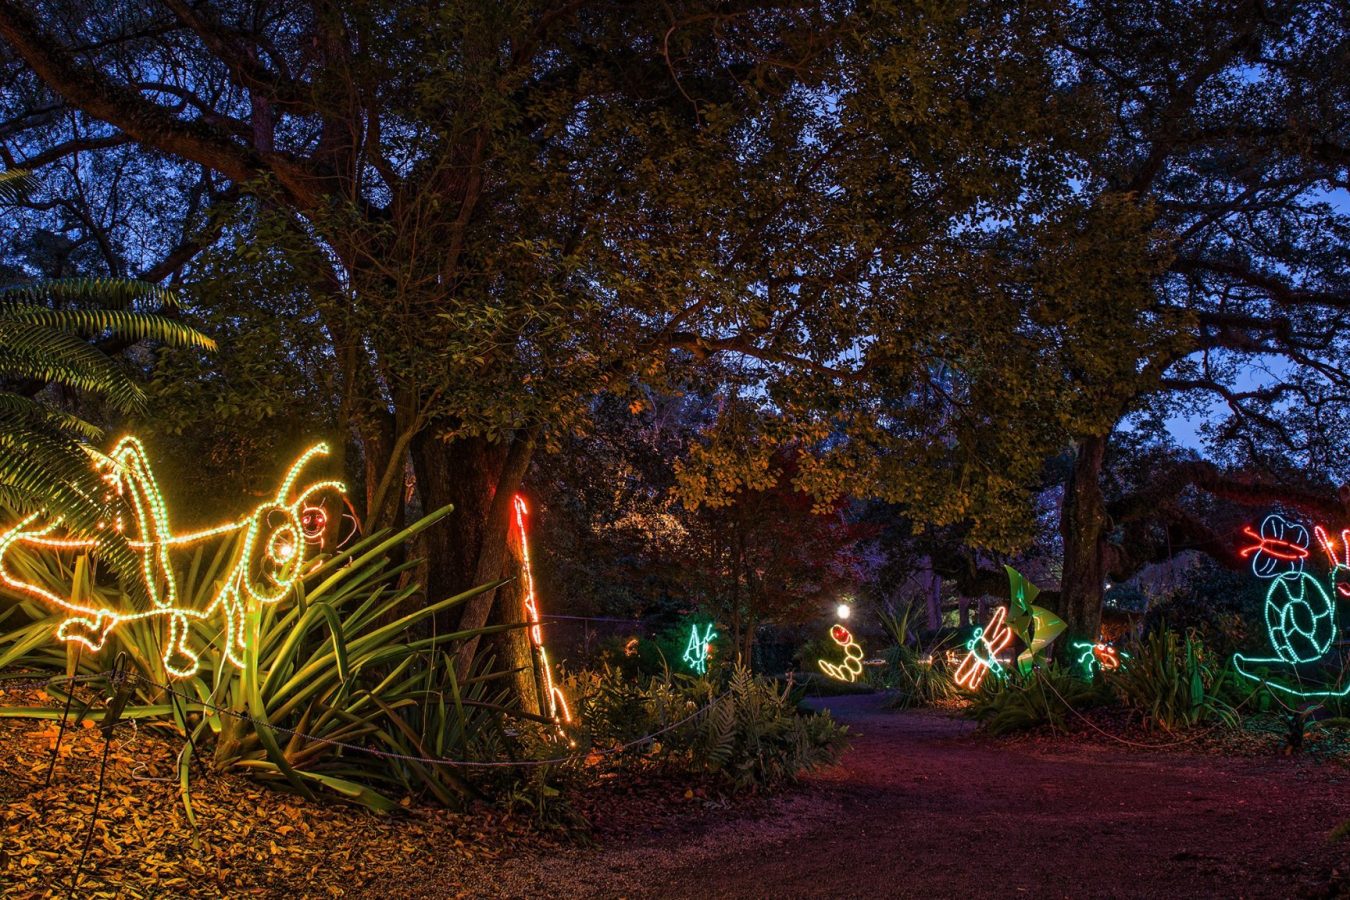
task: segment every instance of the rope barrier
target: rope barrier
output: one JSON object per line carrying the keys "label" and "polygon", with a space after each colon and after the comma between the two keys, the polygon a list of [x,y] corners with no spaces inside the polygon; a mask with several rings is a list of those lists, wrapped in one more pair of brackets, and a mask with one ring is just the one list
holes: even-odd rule
{"label": "rope barrier", "polygon": [[[1044,699],[1044,688],[1048,686],[1069,711],[1094,730],[1106,737],[1124,745],[1145,749],[1165,749],[1190,744],[1220,729],[1223,725],[1215,725],[1203,731],[1180,740],[1161,743],[1149,743],[1134,741],[1107,732],[1085,716],[1070,703],[1055,687],[1044,679],[1038,678]],[[1237,706],[1232,708],[1234,713],[1247,703],[1256,693],[1255,691]]]}

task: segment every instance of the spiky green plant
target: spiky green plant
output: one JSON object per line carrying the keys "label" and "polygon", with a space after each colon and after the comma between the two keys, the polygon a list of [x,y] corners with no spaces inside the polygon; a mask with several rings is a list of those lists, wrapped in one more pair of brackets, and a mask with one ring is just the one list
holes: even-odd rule
{"label": "spiky green plant", "polygon": [[1236,721],[1236,714],[1231,706],[1220,699],[1229,670],[1221,666],[1216,669],[1209,664],[1204,644],[1189,632],[1183,636],[1162,626],[1155,630],[1136,648],[1131,651],[1129,664],[1106,674],[1106,680],[1125,705],[1140,713],[1148,726],[1173,732],[1211,720],[1230,723]]}
{"label": "spiky green plant", "polygon": [[946,638],[939,639],[926,648],[911,645],[909,622],[916,607],[910,603],[899,614],[889,609],[880,610],[880,621],[894,643],[884,651],[885,667],[869,677],[880,682],[880,686],[891,691],[886,704],[891,708],[904,709],[920,706],[929,706],[957,698],[960,694],[951,671],[942,661],[949,642]]}
{"label": "spiky green plant", "polygon": [[[177,763],[185,801],[194,752],[208,753],[216,769],[238,769],[309,795],[315,786],[380,811],[396,806],[388,790],[428,796],[450,806],[480,796],[480,785],[453,767],[346,750],[333,741],[411,757],[466,759],[501,758],[511,741],[504,716],[509,716],[516,736],[534,724],[516,708],[503,672],[490,671],[490,660],[480,656],[466,681],[456,679],[453,652],[459,641],[519,626],[499,625],[442,634],[434,632],[436,617],[495,585],[487,585],[447,599],[422,604],[410,576],[418,560],[397,561],[412,538],[448,513],[448,506],[396,533],[376,532],[324,561],[301,580],[292,596],[275,604],[253,604],[248,611],[243,666],[234,666],[218,650],[223,640],[221,620],[192,620],[191,643],[202,648],[201,669],[191,678],[171,679],[162,667],[165,622],[153,618],[130,623],[112,632],[102,653],[81,655],[80,671],[103,672],[117,654],[125,651],[136,674],[135,697],[125,715],[188,737]],[[61,618],[30,600],[15,598],[0,616],[11,629],[0,637],[0,665],[56,670],[69,667],[66,651],[52,635]],[[16,551],[6,563],[25,579],[59,591],[75,588],[92,604],[126,604],[115,586],[97,582],[83,556],[66,565],[53,554]],[[196,548],[179,583],[184,604],[204,608],[239,550],[235,537],[212,551]],[[57,718],[64,711],[58,706],[2,709],[0,717]]]}

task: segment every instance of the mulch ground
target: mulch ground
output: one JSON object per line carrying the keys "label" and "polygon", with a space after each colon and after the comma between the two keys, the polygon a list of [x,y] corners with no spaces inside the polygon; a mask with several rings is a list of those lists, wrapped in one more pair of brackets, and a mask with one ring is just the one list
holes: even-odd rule
{"label": "mulch ground", "polygon": [[[88,897],[260,896],[275,897],[369,896],[368,885],[418,871],[428,859],[454,858],[464,865],[490,862],[520,846],[537,846],[541,838],[527,821],[484,808],[460,815],[439,809],[411,809],[398,816],[377,815],[348,805],[315,803],[259,784],[241,776],[193,770],[191,800],[197,828],[189,824],[173,769],[179,742],[122,723],[110,743],[104,792],[89,849],[74,895]],[[44,785],[57,735],[56,723],[0,719],[0,884],[6,897],[70,896],[78,861],[88,836],[104,745],[100,731],[89,725],[66,731],[49,787]],[[0,703],[26,706],[37,699],[1,696]]]}
{"label": "mulch ground", "polygon": [[[1311,752],[1287,757],[1279,732],[1207,733],[1178,747],[1125,747],[1084,726],[1069,735],[992,739],[973,733],[972,723],[945,713],[883,710],[879,695],[821,699],[854,730],[854,746],[841,763],[780,796],[731,802],[709,789],[651,776],[611,775],[577,802],[593,829],[578,837],[537,830],[523,817],[482,809],[460,814],[414,808],[394,817],[304,800],[232,775],[198,775],[192,782],[197,837],[185,819],[176,782],[149,780],[170,774],[173,742],[125,728],[114,738],[105,799],[77,893],[82,896],[445,897],[818,897],[861,896],[1325,897],[1350,895],[1350,841],[1330,839],[1335,825],[1350,818],[1350,770],[1334,744],[1310,744]],[[66,736],[51,787],[42,787],[55,730],[47,724],[0,719],[0,803],[4,804],[0,875],[7,897],[66,896],[86,834],[103,743],[96,728]],[[1168,743],[1102,713],[1093,723],[1139,742]]]}

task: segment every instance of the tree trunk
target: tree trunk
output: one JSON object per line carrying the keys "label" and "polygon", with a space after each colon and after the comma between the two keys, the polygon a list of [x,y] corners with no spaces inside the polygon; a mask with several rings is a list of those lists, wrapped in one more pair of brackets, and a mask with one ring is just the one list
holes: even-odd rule
{"label": "tree trunk", "polygon": [[930,568],[928,575],[927,606],[928,630],[935,633],[942,625],[942,577]]}
{"label": "tree trunk", "polygon": [[[425,531],[428,600],[435,602],[473,587],[509,576],[507,542],[514,496],[523,481],[537,438],[537,430],[520,431],[507,443],[472,437],[445,442],[437,438],[434,428],[427,428],[411,442],[411,454],[423,508],[430,511],[452,503],[455,509],[444,521]],[[478,628],[487,623],[497,591],[488,591],[462,605],[456,622],[444,624],[457,630]],[[464,641],[457,653],[457,672],[466,675],[479,641],[475,638]]]}
{"label": "tree trunk", "polygon": [[1065,490],[1061,511],[1061,532],[1064,548],[1063,571],[1059,601],[1060,613],[1069,625],[1066,640],[1096,641],[1099,635],[1107,550],[1108,520],[1100,481],[1108,436],[1103,435],[1086,439],[1079,444],[1073,468]]}
{"label": "tree trunk", "polygon": [[490,621],[505,623],[526,623],[526,627],[518,628],[500,633],[493,642],[499,658],[498,663],[500,668],[514,671],[512,678],[518,692],[522,710],[543,716],[547,714],[547,700],[544,696],[544,674],[540,668],[542,661],[534,650],[524,605],[526,585],[523,575],[523,559],[520,541],[513,537],[508,543],[510,555],[510,565],[516,574],[515,581],[499,589],[500,603]]}

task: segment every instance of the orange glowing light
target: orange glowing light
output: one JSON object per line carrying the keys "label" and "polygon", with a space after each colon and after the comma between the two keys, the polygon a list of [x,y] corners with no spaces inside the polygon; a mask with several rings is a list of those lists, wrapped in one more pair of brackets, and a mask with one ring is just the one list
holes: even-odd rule
{"label": "orange glowing light", "polygon": [[525,590],[524,607],[529,626],[528,631],[532,647],[537,656],[548,704],[548,715],[557,723],[570,723],[572,719],[565,697],[559,687],[555,684],[547,652],[542,640],[542,633],[525,525],[525,516],[528,511],[524,499],[517,494],[514,498],[515,520],[521,546],[523,577]]}
{"label": "orange glowing light", "polygon": [[961,663],[955,675],[955,683],[972,691],[977,690],[989,670],[1002,671],[997,656],[1011,644],[1012,634],[1006,623],[1007,607],[997,607],[988,625],[977,632],[968,644],[969,652]]}

